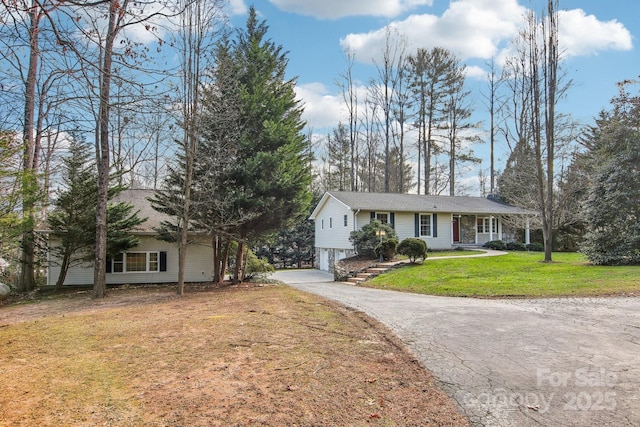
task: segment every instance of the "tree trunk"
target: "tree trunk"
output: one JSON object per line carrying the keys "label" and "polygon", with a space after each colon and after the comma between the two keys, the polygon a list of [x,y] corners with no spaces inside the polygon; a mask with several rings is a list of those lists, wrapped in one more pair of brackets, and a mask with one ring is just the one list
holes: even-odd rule
{"label": "tree trunk", "polygon": [[217,284],[221,282],[220,278],[221,276],[221,244],[219,236],[214,235],[212,239],[213,259],[213,283]]}
{"label": "tree trunk", "polygon": [[109,182],[110,162],[109,129],[110,107],[110,90],[114,41],[118,32],[117,23],[120,6],[119,0],[110,0],[109,20],[100,73],[101,80],[100,89],[98,128],[99,146],[97,150],[98,156],[98,190],[96,212],[96,247],[95,254],[93,298],[102,298],[106,297],[106,268],[107,234],[107,201]]}
{"label": "tree trunk", "polygon": [[241,273],[241,282],[244,282],[246,279],[246,267],[248,264],[249,254],[249,250],[247,249],[248,250],[243,250],[243,262],[242,266],[243,266]]}
{"label": "tree trunk", "polygon": [[231,240],[232,239],[228,238],[223,242],[223,249],[221,261],[221,282],[224,282],[227,267],[228,263],[229,255],[231,244]]}
{"label": "tree trunk", "polygon": [[68,270],[70,262],[71,255],[65,253],[62,260],[60,271],[55,287],[58,290],[62,289]]}
{"label": "tree trunk", "polygon": [[18,289],[25,292],[32,291],[35,287],[35,270],[34,263],[35,237],[34,233],[35,217],[34,211],[37,188],[36,170],[37,170],[34,135],[35,119],[35,92],[39,60],[39,32],[40,8],[34,0],[29,12],[30,25],[29,32],[30,51],[25,90],[24,126],[23,131],[24,144],[22,188],[24,228],[22,238],[21,268]]}
{"label": "tree trunk", "polygon": [[237,284],[241,282],[243,267],[242,262],[243,264],[244,241],[239,239],[236,255],[236,260],[233,279],[232,282],[233,284]]}
{"label": "tree trunk", "polygon": [[547,217],[545,223],[545,261],[552,261],[553,235],[554,182],[555,140],[555,110],[557,78],[557,69],[559,60],[558,45],[558,30],[557,13],[555,10],[557,0],[548,0],[549,28],[549,33],[546,54],[545,79],[546,83],[545,87],[547,92],[546,97],[546,124],[545,128],[546,136],[546,158],[547,178],[546,189]]}
{"label": "tree trunk", "polygon": [[449,171],[450,175],[449,180],[449,196],[455,196],[455,170],[456,148],[455,135],[450,142],[450,148]]}

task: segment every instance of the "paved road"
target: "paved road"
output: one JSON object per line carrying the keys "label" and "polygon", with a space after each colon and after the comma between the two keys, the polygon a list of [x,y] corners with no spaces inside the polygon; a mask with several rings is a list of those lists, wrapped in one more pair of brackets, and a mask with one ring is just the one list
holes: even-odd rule
{"label": "paved road", "polygon": [[365,288],[334,282],[331,275],[316,270],[278,271],[273,277],[297,288],[335,300],[366,313],[390,327],[433,374],[444,390],[455,399],[463,413],[477,426],[640,426],[640,298],[569,298],[526,300],[484,300],[465,298],[436,297]]}

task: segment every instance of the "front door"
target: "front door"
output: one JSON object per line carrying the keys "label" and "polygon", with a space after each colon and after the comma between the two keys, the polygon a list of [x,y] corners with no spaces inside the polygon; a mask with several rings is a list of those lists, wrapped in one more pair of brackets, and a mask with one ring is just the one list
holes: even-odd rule
{"label": "front door", "polygon": [[459,235],[459,216],[453,216],[453,243],[456,244],[460,242]]}

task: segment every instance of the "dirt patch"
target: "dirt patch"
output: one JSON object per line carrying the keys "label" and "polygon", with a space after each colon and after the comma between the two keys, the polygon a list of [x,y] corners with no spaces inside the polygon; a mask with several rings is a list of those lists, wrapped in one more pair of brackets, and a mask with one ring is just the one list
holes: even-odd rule
{"label": "dirt patch", "polygon": [[0,425],[141,425],[162,426],[271,425],[275,426],[362,425],[385,426],[468,425],[451,400],[435,386],[432,378],[385,327],[366,316],[323,299],[282,286],[191,291],[181,298],[170,287],[112,289],[105,300],[91,300],[88,293],[74,293],[45,301],[0,306],[0,384]]}

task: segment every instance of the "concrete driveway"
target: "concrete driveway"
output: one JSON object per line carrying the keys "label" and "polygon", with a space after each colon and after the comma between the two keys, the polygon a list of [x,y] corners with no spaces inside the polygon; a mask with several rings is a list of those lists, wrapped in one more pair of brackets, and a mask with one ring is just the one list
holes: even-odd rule
{"label": "concrete driveway", "polygon": [[299,289],[320,295],[369,314],[391,328],[434,376],[444,390],[456,400],[461,410],[476,426],[640,426],[640,298],[567,298],[524,300],[487,300],[428,296],[365,288],[334,282],[332,275],[315,270],[278,271],[272,277]]}

